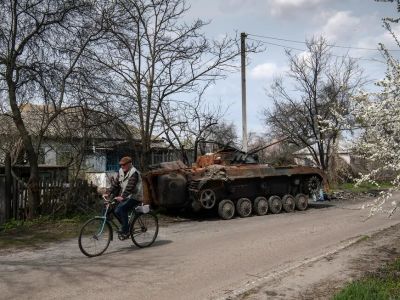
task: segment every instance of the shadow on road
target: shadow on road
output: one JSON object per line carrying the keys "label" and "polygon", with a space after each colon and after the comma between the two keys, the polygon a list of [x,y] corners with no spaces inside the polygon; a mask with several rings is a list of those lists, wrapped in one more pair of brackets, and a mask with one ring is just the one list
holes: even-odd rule
{"label": "shadow on road", "polygon": [[[105,256],[117,253],[123,253],[141,251],[145,251],[146,248],[138,248],[138,247],[133,244],[128,245],[130,246],[121,247],[117,249],[109,251],[107,251],[101,256]],[[172,241],[170,240],[156,240],[150,247],[146,247],[148,248],[152,248],[161,246],[166,245],[172,243]]]}
{"label": "shadow on road", "polygon": [[310,202],[309,205],[309,209],[318,209],[325,208],[334,207],[335,205],[329,202],[325,202],[327,201],[323,202]]}

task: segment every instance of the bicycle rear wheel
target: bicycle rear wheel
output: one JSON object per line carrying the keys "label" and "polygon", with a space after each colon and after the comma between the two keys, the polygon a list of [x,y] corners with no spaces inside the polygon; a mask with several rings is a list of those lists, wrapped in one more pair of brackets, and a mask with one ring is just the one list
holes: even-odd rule
{"label": "bicycle rear wheel", "polygon": [[108,221],[101,217],[95,217],[95,218],[88,220],[83,226],[80,232],[79,239],[78,238],[79,247],[82,253],[87,256],[90,257],[98,256],[104,253],[109,246],[112,234],[112,227]]}
{"label": "bicycle rear wheel", "polygon": [[130,232],[133,243],[137,246],[141,248],[147,247],[153,244],[158,234],[158,230],[159,228],[158,223],[158,219],[156,215],[150,212],[151,213],[140,214],[136,215],[131,225]]}

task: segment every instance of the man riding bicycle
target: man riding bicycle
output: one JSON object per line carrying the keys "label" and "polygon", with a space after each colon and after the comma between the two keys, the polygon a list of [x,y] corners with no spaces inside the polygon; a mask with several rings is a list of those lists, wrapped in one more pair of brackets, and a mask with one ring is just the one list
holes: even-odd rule
{"label": "man riding bicycle", "polygon": [[[96,216],[88,220],[82,227],[79,235],[78,242],[79,248],[83,254],[89,257],[99,256],[105,252],[113,238],[113,228],[117,229],[118,225],[112,220],[112,216],[116,216],[122,225],[118,231],[118,240],[124,240],[131,236],[132,241],[137,247],[142,248],[147,247],[153,244],[157,237],[159,228],[157,215],[151,211],[149,205],[143,205],[136,208],[143,200],[143,194],[142,179],[139,172],[132,166],[132,158],[127,156],[120,160],[120,168],[118,176],[112,185],[107,194],[103,195],[104,205],[102,216]],[[131,210],[132,214],[128,216]]]}
{"label": "man riding bicycle", "polygon": [[131,210],[141,202],[143,201],[143,191],[142,180],[139,171],[133,166],[131,157],[127,156],[121,158],[119,163],[120,167],[118,177],[113,183],[110,189],[109,194],[110,197],[115,199],[119,203],[115,209],[115,213],[118,217],[121,223],[121,229],[117,232],[126,238],[129,233],[128,214],[130,210]]}

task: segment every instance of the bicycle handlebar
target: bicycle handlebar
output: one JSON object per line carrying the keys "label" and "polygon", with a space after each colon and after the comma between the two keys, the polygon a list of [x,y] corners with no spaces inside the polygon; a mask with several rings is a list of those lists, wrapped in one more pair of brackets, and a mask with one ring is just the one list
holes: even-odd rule
{"label": "bicycle handlebar", "polygon": [[102,195],[102,197],[104,201],[105,204],[115,204],[117,202],[114,198],[112,199],[108,199],[106,195]]}
{"label": "bicycle handlebar", "polygon": [[[102,197],[104,201],[105,204],[108,205],[112,205],[118,203],[117,199],[116,201],[115,198],[111,199],[108,199],[108,196],[104,195],[102,195]],[[141,206],[145,205],[144,204],[142,201]]]}

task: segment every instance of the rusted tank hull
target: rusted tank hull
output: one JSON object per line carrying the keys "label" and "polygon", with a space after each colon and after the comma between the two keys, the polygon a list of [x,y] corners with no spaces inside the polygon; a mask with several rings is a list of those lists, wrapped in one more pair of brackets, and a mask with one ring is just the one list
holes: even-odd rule
{"label": "rusted tank hull", "polygon": [[178,164],[173,168],[163,168],[145,173],[144,178],[146,195],[151,204],[168,208],[179,208],[192,207],[196,209],[213,209],[222,199],[230,199],[234,202],[242,198],[247,198],[252,201],[260,196],[268,198],[274,195],[281,197],[302,194],[309,195],[317,190],[321,184],[326,184],[325,177],[322,171],[316,168],[297,166],[275,168],[265,165],[241,165],[235,166],[211,165],[201,168],[188,168]]}
{"label": "rusted tank hull", "polygon": [[160,168],[143,174],[144,197],[148,203],[154,206],[159,206],[167,208],[176,208],[185,207],[188,201],[187,196],[188,173],[189,168],[180,161],[172,162],[161,164]]}

